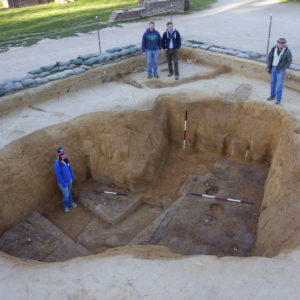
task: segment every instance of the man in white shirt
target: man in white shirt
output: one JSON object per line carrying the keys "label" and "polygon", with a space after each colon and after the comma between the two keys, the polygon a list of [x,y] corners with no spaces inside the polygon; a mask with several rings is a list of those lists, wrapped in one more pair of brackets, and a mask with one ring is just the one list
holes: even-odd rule
{"label": "man in white shirt", "polygon": [[283,82],[285,74],[285,70],[291,65],[292,61],[292,56],[291,52],[287,46],[286,47],[286,42],[285,38],[279,38],[277,41],[277,45],[273,47],[270,51],[268,55],[267,64],[267,70],[271,75],[271,79],[270,83],[271,87],[271,95],[266,100],[271,101],[276,98],[276,104],[280,104],[282,96]]}
{"label": "man in white shirt", "polygon": [[[171,77],[175,70],[175,80],[179,80],[178,56],[178,51],[181,46],[181,37],[179,32],[174,28],[173,29],[173,25],[172,21],[167,23],[167,28],[163,35],[162,40],[162,47],[165,51],[167,59],[169,72],[168,76]],[[174,67],[173,69],[173,65],[174,63]]]}

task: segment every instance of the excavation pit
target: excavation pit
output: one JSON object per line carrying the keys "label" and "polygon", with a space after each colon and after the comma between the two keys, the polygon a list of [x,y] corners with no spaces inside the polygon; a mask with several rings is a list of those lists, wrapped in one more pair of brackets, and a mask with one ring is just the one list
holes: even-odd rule
{"label": "excavation pit", "polygon": [[[172,252],[184,255],[209,254],[220,256],[273,256],[298,246],[300,241],[294,234],[297,227],[296,213],[298,203],[295,195],[297,172],[299,141],[295,129],[298,123],[288,114],[266,105],[241,101],[229,102],[219,98],[212,98],[195,93],[177,96],[169,94],[159,96],[152,111],[131,111],[120,113],[91,113],[67,122],[45,128],[13,142],[1,150],[1,183],[6,193],[2,206],[1,226],[3,234],[0,241],[1,249],[11,255],[45,261],[60,261],[76,256],[103,252],[107,249],[127,245],[156,245],[168,247]],[[76,177],[74,184],[74,198],[81,204],[66,217],[59,205],[61,199],[52,169],[54,146],[63,143],[68,152]],[[38,209],[39,217],[50,220],[56,228],[42,233],[31,224],[32,215]],[[207,194],[252,201],[254,205],[226,202],[192,196],[191,192]],[[130,191],[126,201],[120,196],[101,196],[93,193],[94,188],[111,191]],[[184,117],[187,110],[188,116],[187,147],[183,151],[182,146]],[[57,230],[81,251],[68,251],[71,245],[60,245]],[[283,155],[287,151],[293,155],[287,156]],[[19,190],[12,189],[12,182]]]}
{"label": "excavation pit", "polygon": [[[273,256],[296,249],[299,245],[299,217],[300,206],[297,196],[299,192],[299,122],[284,110],[257,102],[266,86],[261,70],[262,66],[233,58],[228,60],[219,55],[193,50],[181,49],[180,69],[183,74],[178,81],[168,77],[164,61],[159,67],[160,79],[146,80],[144,60],[140,57],[91,70],[84,74],[50,84],[33,92],[16,94],[1,102],[2,122],[7,125],[1,141],[0,186],[2,190],[0,225],[1,232],[0,249],[13,256],[47,262],[62,261],[75,257],[101,253],[119,253],[117,247],[129,245],[129,249],[140,249],[141,245],[154,252],[153,257],[164,247],[168,248],[167,256],[207,254],[219,256]],[[61,207],[61,198],[53,171],[56,146],[65,146],[71,160],[76,179],[73,186],[74,199],[80,204],[67,215]],[[288,73],[285,84],[295,90],[285,88],[290,100],[297,99],[299,88],[297,76]],[[253,201],[254,205],[228,202],[193,196],[190,192]],[[94,189],[127,193],[129,197],[93,194]],[[187,148],[182,150],[185,111],[188,111]],[[120,95],[127,108],[135,111],[122,111],[118,101]],[[23,120],[17,125],[14,119]]]}

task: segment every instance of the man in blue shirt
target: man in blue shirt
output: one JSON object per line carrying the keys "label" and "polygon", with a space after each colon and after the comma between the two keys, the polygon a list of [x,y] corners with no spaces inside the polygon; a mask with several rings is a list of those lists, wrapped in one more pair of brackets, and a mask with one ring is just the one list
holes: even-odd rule
{"label": "man in blue shirt", "polygon": [[173,29],[173,25],[172,21],[167,23],[167,28],[163,35],[162,40],[162,47],[165,51],[167,59],[168,65],[169,74],[168,75],[170,78],[173,74],[173,67],[172,62],[173,60],[175,75],[175,79],[178,80],[179,78],[178,57],[178,51],[181,46],[181,37],[178,31],[174,28]]}
{"label": "man in blue shirt", "polygon": [[153,73],[154,77],[159,78],[158,71],[157,73],[158,61],[158,55],[160,54],[161,46],[161,37],[158,31],[155,30],[155,23],[153,22],[149,22],[149,27],[145,32],[142,39],[142,50],[144,55],[146,55],[147,65],[148,79],[152,79],[152,63],[153,65]]}

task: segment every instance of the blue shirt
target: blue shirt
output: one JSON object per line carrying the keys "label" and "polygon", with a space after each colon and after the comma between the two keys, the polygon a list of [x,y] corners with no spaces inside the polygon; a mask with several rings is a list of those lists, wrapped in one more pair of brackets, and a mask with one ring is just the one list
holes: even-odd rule
{"label": "blue shirt", "polygon": [[160,49],[161,51],[161,37],[158,31],[155,30],[151,32],[149,28],[145,31],[145,32],[142,39],[142,51],[144,52],[147,50],[156,50]]}
{"label": "blue shirt", "polygon": [[74,177],[70,163],[66,164],[62,159],[61,163],[59,162],[59,158],[57,158],[54,165],[54,169],[56,174],[57,179],[57,183],[65,187],[66,187],[69,182],[75,179],[74,178]]}

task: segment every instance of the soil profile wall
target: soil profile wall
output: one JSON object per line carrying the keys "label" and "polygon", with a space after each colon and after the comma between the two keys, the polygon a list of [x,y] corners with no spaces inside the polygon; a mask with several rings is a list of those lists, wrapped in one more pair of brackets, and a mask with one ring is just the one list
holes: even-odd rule
{"label": "soil profile wall", "polygon": [[300,212],[300,203],[299,199],[300,187],[299,183],[300,177],[300,151],[299,134],[292,130],[287,130],[281,134],[280,141],[277,146],[274,154],[265,187],[264,199],[261,208],[261,212],[258,226],[256,246],[256,255],[268,256],[271,257],[283,251],[288,251],[294,249],[299,246],[300,226],[300,222],[299,218]]}
{"label": "soil profile wall", "polygon": [[30,105],[35,105],[50,99],[58,98],[68,93],[76,91],[106,82],[108,82],[119,79],[127,74],[131,73],[137,68],[144,65],[145,58],[142,56],[135,56],[124,61],[118,62],[92,69],[85,73],[79,74],[65,79],[47,83],[41,86],[21,91],[12,95],[2,97],[0,101],[0,115],[3,115],[20,108]]}
{"label": "soil profile wall", "polygon": [[256,252],[259,255],[273,256],[283,250],[287,250],[299,245],[299,222],[296,217],[300,212],[300,202],[297,198],[300,189],[298,181],[300,175],[299,136],[293,130],[296,124],[292,117],[278,109],[262,104],[247,102],[230,102],[219,99],[211,99],[202,95],[196,94],[185,96],[163,95],[158,97],[154,110],[142,112],[131,111],[124,113],[93,113],[75,119],[69,122],[45,128],[13,142],[0,151],[0,176],[1,198],[0,227],[2,231],[37,209],[41,212],[61,199],[53,169],[56,147],[63,145],[68,152],[77,181],[84,180],[90,176],[97,180],[110,180],[121,186],[129,187],[132,192],[143,194],[150,190],[159,172],[170,143],[176,143],[180,152],[183,134],[184,113],[188,111],[187,151],[217,152],[227,157],[272,164],[268,176],[258,229]]}
{"label": "soil profile wall", "polygon": [[48,207],[60,200],[60,193],[57,186],[53,167],[56,156],[56,149],[60,144],[64,146],[71,160],[77,182],[83,180],[90,176],[97,180],[110,180],[119,185],[125,185],[134,191],[145,189],[152,179],[167,141],[164,128],[166,115],[162,114],[157,118],[153,117],[151,112],[130,112],[122,114],[106,114],[99,112],[86,115],[68,122],[46,128],[14,141],[0,151],[0,158],[2,162],[0,166],[1,205],[0,218],[0,228],[2,232],[10,226],[37,209],[42,212]]}
{"label": "soil profile wall", "polygon": [[[189,60],[193,63],[197,63],[207,65],[218,67],[222,66],[230,68],[233,72],[242,74],[246,76],[260,80],[266,81],[270,81],[270,74],[266,70],[266,64],[262,63],[252,60],[239,58],[231,55],[221,54],[205,50],[199,49],[193,49],[186,47],[182,47],[179,52],[179,56],[181,60]],[[299,72],[294,70],[288,69],[285,75],[284,86],[291,88],[299,92],[300,90],[300,77]]]}

